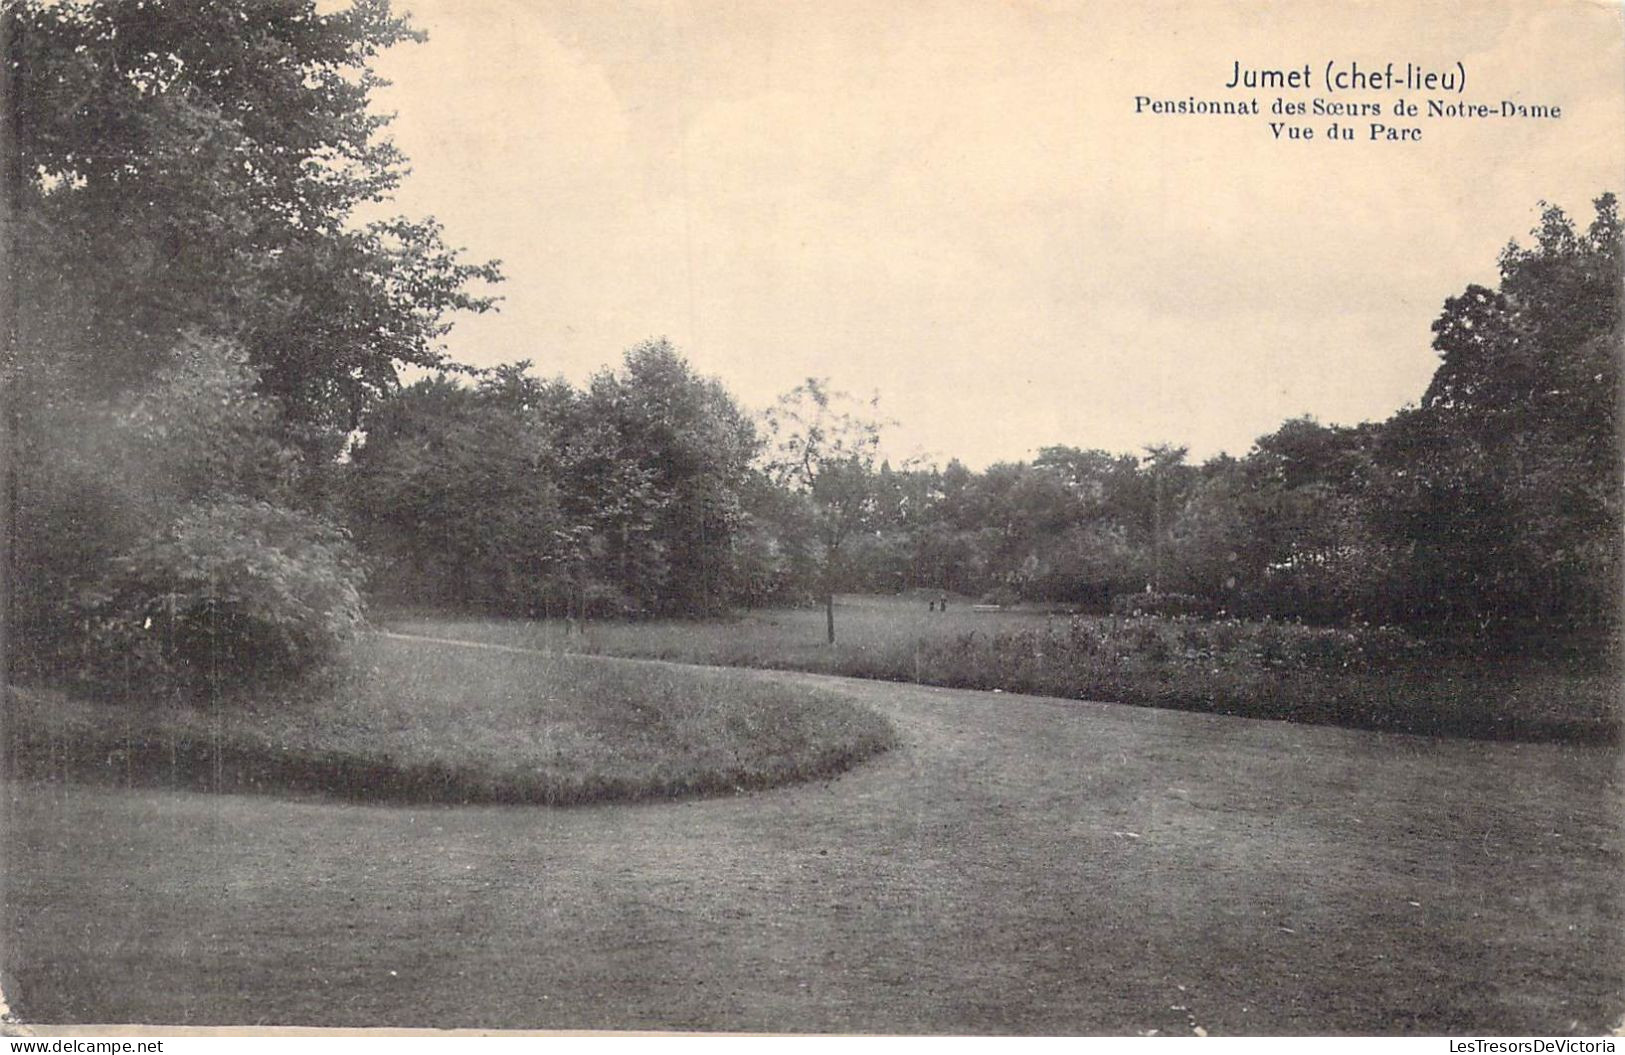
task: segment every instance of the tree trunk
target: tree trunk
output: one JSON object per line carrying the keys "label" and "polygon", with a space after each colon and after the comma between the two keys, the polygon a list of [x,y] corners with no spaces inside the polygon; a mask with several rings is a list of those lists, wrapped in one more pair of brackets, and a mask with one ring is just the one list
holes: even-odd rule
{"label": "tree trunk", "polygon": [[835,630],[833,591],[826,591],[825,597],[826,607],[826,621],[827,641],[829,645],[833,645],[836,639]]}

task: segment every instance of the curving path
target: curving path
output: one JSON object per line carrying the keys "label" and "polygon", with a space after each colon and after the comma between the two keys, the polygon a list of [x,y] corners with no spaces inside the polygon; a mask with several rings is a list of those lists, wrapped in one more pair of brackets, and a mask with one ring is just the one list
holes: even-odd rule
{"label": "curving path", "polygon": [[899,748],[834,781],[729,798],[626,806],[409,808],[74,785],[6,784],[4,991],[15,1013],[34,1021],[863,1032],[1188,1033],[1471,1032],[1480,1035],[1602,1031],[1617,1020],[1625,984],[1616,754],[1609,749],[1445,741],[1137,708],[762,671],[761,679],[829,685],[890,715],[902,735]]}

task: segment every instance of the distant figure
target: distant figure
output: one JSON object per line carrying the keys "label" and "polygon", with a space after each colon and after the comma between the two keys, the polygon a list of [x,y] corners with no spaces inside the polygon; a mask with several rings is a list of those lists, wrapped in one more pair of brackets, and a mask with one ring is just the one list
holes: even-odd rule
{"label": "distant figure", "polygon": [[928,609],[933,612],[935,611],[936,602],[933,599],[928,602]]}
{"label": "distant figure", "polygon": [[942,595],[939,601],[939,610],[942,612],[946,612],[947,608],[947,600],[946,595]]}

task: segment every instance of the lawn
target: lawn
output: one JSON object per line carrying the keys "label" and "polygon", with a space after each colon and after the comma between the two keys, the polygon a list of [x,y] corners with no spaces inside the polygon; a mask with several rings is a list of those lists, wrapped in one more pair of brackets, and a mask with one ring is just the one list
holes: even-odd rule
{"label": "lawn", "polygon": [[[818,693],[882,713],[899,733],[895,748],[835,778],[731,796],[584,807],[375,805],[333,800],[14,780],[5,783],[5,993],[23,1019],[45,1021],[974,1033],[1419,1033],[1461,1035],[1594,1033],[1613,1028],[1625,1003],[1618,755],[1606,747],[1436,739],[1191,713],[773,672],[737,672],[761,695]],[[581,669],[628,670],[621,661],[580,659]]]}
{"label": "lawn", "polygon": [[572,634],[561,621],[506,620],[385,612],[380,619],[402,632],[534,648],[763,669],[784,669],[955,687],[987,689],[1412,733],[1498,739],[1616,743],[1619,727],[1618,666],[1599,658],[1535,659],[1454,655],[1389,632],[1350,632],[1277,624],[1143,618],[1073,617],[1030,611],[979,612],[955,602],[946,613],[927,611],[925,599],[848,596],[837,605],[838,643],[826,646],[822,609],[752,611],[730,619],[595,622]]}
{"label": "lawn", "polygon": [[38,690],[13,690],[4,721],[7,771],[131,783],[157,783],[215,789],[313,790],[370,799],[565,804],[741,790],[833,774],[886,748],[893,733],[874,713],[809,686],[763,686],[735,672],[626,664],[608,666],[578,657],[528,654],[408,642],[373,635],[360,643],[355,667],[326,690],[300,693],[245,689],[222,701],[194,704],[141,700],[101,703]]}

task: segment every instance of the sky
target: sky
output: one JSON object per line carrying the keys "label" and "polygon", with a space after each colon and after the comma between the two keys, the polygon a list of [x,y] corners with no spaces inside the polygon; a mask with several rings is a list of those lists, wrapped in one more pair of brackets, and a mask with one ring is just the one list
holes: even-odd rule
{"label": "sky", "polygon": [[[865,397],[878,393],[892,453],[983,466],[1057,444],[1122,451],[1164,441],[1188,446],[1194,459],[1246,451],[1255,439],[1302,413],[1340,425],[1380,419],[1421,396],[1436,363],[1429,327],[1447,296],[1495,279],[1498,251],[1534,226],[1543,199],[1588,219],[1592,198],[1625,182],[1625,37],[1618,5],[1589,2],[1247,4],[1004,0],[396,0],[430,40],[390,50],[376,65],[395,84],[377,97],[414,169],[395,199],[399,212],[439,217],[452,244],[504,263],[501,313],[461,319],[447,341],[453,357],[481,366],[529,358],[539,373],[581,381],[643,339],[664,335],[754,411],[811,375]],[[1423,131],[1421,142],[1369,142],[1364,119],[1355,143],[1325,139],[1329,117],[1277,118],[1316,130],[1316,140],[1274,140],[1268,117],[1137,115],[1134,99],[1360,100],[1390,106],[1400,98],[1561,105],[1560,120],[1381,119]],[[1326,91],[1325,63],[1466,70],[1466,91]],[[1236,62],[1247,68],[1312,68],[1311,90],[1225,90]]]}

